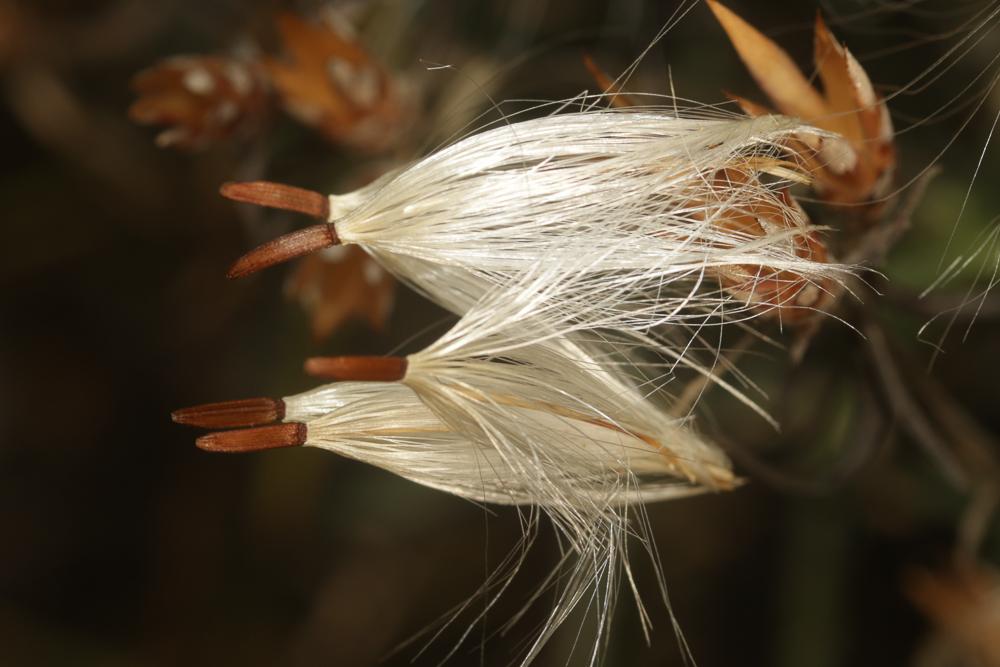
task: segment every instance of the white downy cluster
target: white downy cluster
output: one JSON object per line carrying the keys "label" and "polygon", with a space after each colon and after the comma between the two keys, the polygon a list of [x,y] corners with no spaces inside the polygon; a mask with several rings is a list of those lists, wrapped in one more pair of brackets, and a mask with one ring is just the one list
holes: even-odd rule
{"label": "white downy cluster", "polygon": [[[540,508],[556,527],[565,556],[547,586],[556,589],[556,604],[521,663],[530,663],[551,634],[582,601],[595,608],[599,624],[589,661],[598,663],[622,575],[629,581],[644,621],[646,617],[629,569],[627,540],[638,535],[645,550],[654,556],[635,503],[735,487],[727,456],[700,438],[685,420],[667,417],[651,376],[669,365],[686,364],[706,373],[686,352],[701,326],[743,320],[762,311],[752,285],[792,279],[818,288],[844,269],[803,253],[802,237],[813,232],[801,210],[778,193],[791,180],[802,179],[781,140],[817,131],[788,118],[685,119],[657,110],[595,110],[506,124],[466,138],[353,194],[331,197],[330,220],[341,243],[357,243],[392,272],[462,318],[445,336],[411,357],[401,383],[340,382],[286,400],[286,420],[306,423],[309,444],[376,465],[419,483],[476,501],[528,506],[525,543],[532,541]],[[487,588],[500,593],[520,566],[518,557],[506,563]],[[727,291],[720,279],[749,275],[750,286]],[[757,227],[733,223],[748,217]],[[730,172],[742,178],[719,180]]]}
{"label": "white downy cluster", "polygon": [[[577,604],[590,596],[599,620],[591,658],[598,660],[622,574],[628,575],[627,539],[637,534],[649,550],[643,525],[631,525],[630,504],[669,499],[712,490],[729,490],[737,484],[725,454],[699,437],[684,420],[666,416],[657,400],[640,392],[641,368],[635,355],[592,337],[593,330],[575,322],[575,316],[603,305],[598,301],[574,303],[574,278],[584,270],[577,261],[573,272],[561,267],[539,268],[514,285],[489,291],[453,328],[427,349],[407,357],[407,372],[399,383],[339,382],[285,400],[287,420],[307,424],[308,444],[381,467],[413,481],[479,502],[539,507],[551,519],[565,551],[555,576],[556,605],[523,660],[527,664]],[[519,568],[515,559],[493,583],[502,590]],[[529,510],[524,522],[528,544],[537,530],[537,514]]]}
{"label": "white downy cluster", "polygon": [[[330,198],[330,219],[342,244],[358,243],[386,268],[449,310],[463,313],[490,287],[508,284],[542,262],[552,266],[590,256],[588,275],[581,276],[581,288],[617,288],[621,298],[608,307],[627,329],[638,330],[727,308],[729,317],[738,317],[745,304],[721,291],[705,289],[705,274],[737,267],[766,267],[767,273],[791,272],[814,285],[838,277],[843,268],[802,256],[797,241],[812,231],[801,209],[781,202],[775,193],[790,180],[803,180],[788,161],[792,157],[782,141],[792,138],[823,133],[786,117],[732,118],[680,118],[672,112],[649,110],[596,110],[560,114],[499,126],[466,138],[356,192]],[[767,223],[759,235],[725,222],[735,212],[752,214],[762,204],[776,211],[781,224]],[[721,187],[712,179],[726,168],[748,175],[746,182]],[[756,177],[765,172],[773,177],[767,184]]]}

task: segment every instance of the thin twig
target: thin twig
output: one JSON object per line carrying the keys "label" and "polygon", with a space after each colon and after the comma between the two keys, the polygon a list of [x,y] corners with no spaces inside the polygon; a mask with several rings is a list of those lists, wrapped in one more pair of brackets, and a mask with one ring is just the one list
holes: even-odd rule
{"label": "thin twig", "polygon": [[935,429],[925,414],[922,407],[912,394],[892,354],[889,343],[882,329],[870,319],[863,327],[863,332],[868,340],[865,349],[868,353],[886,396],[901,425],[939,466],[945,478],[955,487],[963,491],[968,491],[970,485],[968,477],[954,454]]}

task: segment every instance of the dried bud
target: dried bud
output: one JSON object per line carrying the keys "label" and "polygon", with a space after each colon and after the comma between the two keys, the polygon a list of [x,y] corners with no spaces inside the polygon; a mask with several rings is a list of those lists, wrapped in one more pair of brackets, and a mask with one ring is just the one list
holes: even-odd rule
{"label": "dried bud", "polygon": [[140,98],[129,108],[129,117],[137,123],[167,126],[155,139],[160,147],[175,146],[186,149],[200,149],[231,136],[242,129],[255,125],[267,111],[266,88],[259,69],[256,65],[229,58],[206,56],[181,56],[168,59],[138,74],[131,85]]}

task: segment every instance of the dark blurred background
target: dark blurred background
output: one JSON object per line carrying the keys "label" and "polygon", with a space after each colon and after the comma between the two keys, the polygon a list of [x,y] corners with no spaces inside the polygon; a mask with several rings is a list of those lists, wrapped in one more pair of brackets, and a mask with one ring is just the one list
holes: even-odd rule
{"label": "dark blurred background", "polygon": [[[515,511],[489,511],[355,462],[306,448],[230,457],[195,450],[193,432],[169,421],[177,407],[230,398],[289,395],[312,387],[300,364],[307,355],[412,351],[444,329],[452,318],[400,286],[358,279],[368,269],[361,255],[338,265],[313,258],[237,282],[225,279],[226,267],[245,249],[304,223],[294,216],[233,205],[216,194],[222,182],[263,177],[332,192],[348,189],[426,152],[491,110],[490,99],[560,99],[597,87],[582,62],[584,52],[610,73],[622,72],[679,7],[669,0],[377,1],[345,4],[166,0],[0,0],[0,195],[3,206],[0,291],[0,663],[13,665],[410,664],[424,641],[391,651],[471,595],[520,535]],[[678,622],[699,665],[997,665],[1000,622],[997,451],[1000,305],[992,294],[970,308],[961,305],[990,279],[997,255],[988,238],[1000,209],[998,153],[989,149],[959,220],[969,183],[999,109],[996,18],[944,75],[889,102],[900,129],[944,106],[942,114],[900,136],[900,184],[920,175],[981,102],[917,205],[911,228],[871,279],[880,293],[841,312],[868,336],[834,321],[824,324],[799,365],[771,347],[745,359],[746,369],[769,393],[765,404],[784,424],[780,434],[722,398],[709,395],[701,426],[729,450],[750,483],[735,492],[651,506],[649,514]],[[134,75],[178,54],[209,54],[253,67],[265,55],[287,63],[278,13],[354,25],[357,36],[337,38],[361,45],[388,98],[373,136],[364,115],[303,114],[303,105],[335,102],[297,99],[273,82],[260,93],[206,101],[169,95],[177,73],[139,82]],[[884,94],[893,94],[971,31],[985,3],[914,3],[906,7],[842,0],[821,7]],[[697,5],[645,58],[629,89],[684,97],[719,103],[723,88],[764,101],[705,6]],[[508,665],[545,610],[546,598],[510,633],[493,636],[555,563],[557,545],[546,531],[511,591],[451,659],[451,664]],[[651,569],[640,563],[637,573],[655,624],[648,647],[627,594],[613,625],[608,665],[670,665],[683,663],[667,611],[657,602]],[[790,2],[730,4],[809,68],[813,4]],[[573,619],[544,652],[537,664],[566,665],[582,617]],[[435,665],[460,638],[468,620],[446,629],[414,663]],[[920,299],[951,259],[983,249],[954,280]],[[229,102],[222,125],[205,120]]]}

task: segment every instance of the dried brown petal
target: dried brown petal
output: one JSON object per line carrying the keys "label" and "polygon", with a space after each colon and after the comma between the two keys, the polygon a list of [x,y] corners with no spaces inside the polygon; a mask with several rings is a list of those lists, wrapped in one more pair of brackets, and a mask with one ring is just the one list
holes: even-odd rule
{"label": "dried brown petal", "polygon": [[730,10],[714,0],[705,0],[726,32],[741,58],[758,84],[767,94],[778,109],[785,114],[799,117],[807,121],[824,116],[826,112],[826,106],[822,98],[811,85],[785,51]]}
{"label": "dried brown petal", "polygon": [[625,108],[635,106],[635,102],[626,94],[621,92],[621,90],[604,70],[600,68],[590,56],[586,54],[583,57],[584,64],[591,76],[601,89],[602,93],[608,96],[610,105],[617,108]]}

